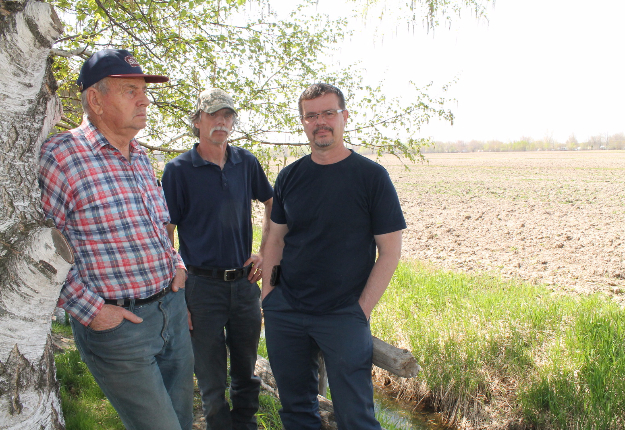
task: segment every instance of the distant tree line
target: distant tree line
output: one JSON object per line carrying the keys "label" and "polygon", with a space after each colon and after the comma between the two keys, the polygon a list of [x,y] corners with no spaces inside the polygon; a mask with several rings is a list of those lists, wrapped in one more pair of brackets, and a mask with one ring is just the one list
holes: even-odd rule
{"label": "distant tree line", "polygon": [[504,142],[496,140],[484,141],[473,140],[469,141],[444,142],[436,141],[430,146],[422,148],[422,153],[447,153],[470,152],[517,152],[521,151],[588,150],[625,150],[625,133],[620,132],[612,135],[605,134],[592,136],[585,142],[579,142],[573,134],[564,143],[558,142],[550,136],[547,136],[542,139],[535,139],[528,137],[521,137],[519,140],[511,142]]}

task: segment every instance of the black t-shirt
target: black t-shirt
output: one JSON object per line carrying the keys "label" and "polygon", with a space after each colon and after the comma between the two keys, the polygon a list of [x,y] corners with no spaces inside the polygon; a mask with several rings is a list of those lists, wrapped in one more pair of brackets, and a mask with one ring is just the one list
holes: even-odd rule
{"label": "black t-shirt", "polygon": [[351,153],[345,160],[329,165],[321,165],[314,163],[309,155],[298,160],[281,171],[276,180],[271,220],[279,224],[287,224],[288,230],[284,240],[280,285],[289,304],[299,311],[318,314],[350,305],[356,302],[363,290],[376,258],[375,236],[405,229],[406,225],[395,189],[386,170],[378,164],[356,153]]}

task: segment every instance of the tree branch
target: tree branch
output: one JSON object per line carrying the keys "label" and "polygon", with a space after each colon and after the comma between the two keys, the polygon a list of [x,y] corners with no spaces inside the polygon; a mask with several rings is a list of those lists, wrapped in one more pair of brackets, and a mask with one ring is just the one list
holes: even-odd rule
{"label": "tree branch", "polygon": [[244,135],[243,136],[229,140],[229,142],[236,142],[244,140],[255,142],[259,144],[263,144],[277,146],[306,146],[310,144],[308,142],[304,143],[285,143],[277,142],[263,141],[259,141],[255,139],[252,139],[250,136]]}
{"label": "tree branch", "polygon": [[176,149],[168,148],[169,145],[185,136],[190,136],[189,132],[185,132],[178,135],[162,145],[157,147],[156,146],[152,146],[140,141],[138,141],[139,144],[147,149],[170,153],[184,153],[189,149]]}
{"label": "tree branch", "polygon": [[79,56],[85,59],[91,56],[92,52],[88,50],[86,46],[84,48],[80,48],[70,51],[52,48],[50,51],[51,55],[59,56],[68,58],[76,56]]}
{"label": "tree branch", "polygon": [[153,51],[150,46],[149,46],[142,40],[136,36],[130,30],[113,18],[109,12],[102,4],[100,0],[95,0],[96,4],[102,9],[109,19],[113,24],[118,26],[133,39],[135,40],[156,58],[161,59],[160,56],[156,55]]}
{"label": "tree branch", "polygon": [[72,125],[75,129],[77,127],[81,124],[79,124],[74,121],[73,121],[66,116],[64,115],[62,115],[61,120],[68,124]]}
{"label": "tree branch", "polygon": [[150,150],[168,153],[179,153],[179,154],[183,153],[187,151],[187,149],[176,149],[168,148],[161,146],[152,146],[140,141],[138,141],[139,144],[144,147]]}

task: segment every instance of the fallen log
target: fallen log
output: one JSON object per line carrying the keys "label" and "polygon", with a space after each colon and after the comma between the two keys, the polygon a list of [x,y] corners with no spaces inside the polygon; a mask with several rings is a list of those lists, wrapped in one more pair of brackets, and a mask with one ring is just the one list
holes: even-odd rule
{"label": "fallen log", "polygon": [[[416,377],[421,370],[414,357],[407,349],[400,349],[383,341],[376,337],[373,337],[373,364],[394,374],[401,377],[408,378]],[[326,398],[328,380],[323,355],[320,351],[319,356],[319,394]]]}
{"label": "fallen log", "polygon": [[406,349],[400,349],[383,341],[376,337],[373,337],[373,364],[394,374],[401,377],[408,378],[416,377],[421,369],[411,352]]}

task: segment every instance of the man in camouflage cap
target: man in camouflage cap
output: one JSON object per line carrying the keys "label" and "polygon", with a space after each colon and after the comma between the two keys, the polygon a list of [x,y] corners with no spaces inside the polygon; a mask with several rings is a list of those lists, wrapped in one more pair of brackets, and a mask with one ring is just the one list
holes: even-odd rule
{"label": "man in camouflage cap", "polygon": [[[193,134],[200,139],[191,150],[174,159],[166,165],[163,176],[163,186],[171,218],[168,230],[173,244],[173,233],[177,227],[181,253],[189,274],[186,284],[186,295],[195,360],[195,372],[200,390],[208,429],[223,430],[255,430],[260,380],[254,373],[261,322],[258,281],[262,273],[263,263],[262,255],[273,198],[273,190],[258,160],[249,151],[227,144],[237,120],[237,114],[232,98],[221,89],[214,88],[203,91],[200,95],[191,122]],[[251,200],[258,200],[265,205],[265,214],[262,226],[262,238],[258,254],[252,254]],[[227,373],[227,350],[230,350],[230,397],[233,406],[231,411],[225,396]]]}

